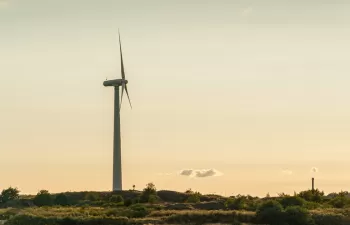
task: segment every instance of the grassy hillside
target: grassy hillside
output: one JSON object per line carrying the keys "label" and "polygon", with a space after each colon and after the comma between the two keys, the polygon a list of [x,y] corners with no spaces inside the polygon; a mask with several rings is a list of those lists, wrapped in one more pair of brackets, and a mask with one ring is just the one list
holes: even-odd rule
{"label": "grassy hillside", "polygon": [[113,192],[72,192],[52,194],[45,190],[40,191],[36,196],[22,196],[16,188],[10,188],[3,190],[0,196],[0,222],[9,225],[66,225],[75,224],[80,225],[111,224],[203,224],[210,223],[233,224],[260,224],[283,225],[350,225],[350,199],[347,192],[336,193],[326,196],[318,190],[313,191],[309,190],[297,193],[292,196],[281,194],[277,197],[269,197],[261,198],[241,195],[226,197],[215,195],[205,195],[189,190],[184,193],[166,190],[157,191],[153,184],[149,184],[141,191],[134,190]]}

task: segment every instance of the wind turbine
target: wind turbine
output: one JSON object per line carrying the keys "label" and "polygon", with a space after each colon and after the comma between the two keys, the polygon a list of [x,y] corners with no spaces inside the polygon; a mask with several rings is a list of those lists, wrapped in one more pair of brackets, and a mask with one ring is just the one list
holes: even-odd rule
{"label": "wind turbine", "polygon": [[[114,129],[113,152],[113,186],[112,190],[115,191],[122,190],[122,175],[121,152],[121,146],[120,125],[120,112],[123,95],[125,89],[129,102],[131,109],[132,107],[131,102],[129,96],[127,86],[128,81],[125,78],[125,74],[123,60],[122,52],[120,34],[118,30],[120,50],[121,68],[121,75],[122,79],[107,80],[103,82],[103,86],[114,86]],[[120,85],[122,88],[121,97],[119,102],[119,89]]]}

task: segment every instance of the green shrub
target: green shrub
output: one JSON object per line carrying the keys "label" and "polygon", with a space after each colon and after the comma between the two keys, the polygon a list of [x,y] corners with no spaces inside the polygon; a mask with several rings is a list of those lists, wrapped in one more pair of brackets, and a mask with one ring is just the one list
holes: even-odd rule
{"label": "green shrub", "polygon": [[253,198],[252,196],[248,196],[238,195],[234,197],[229,197],[225,202],[226,209],[227,208],[233,210],[243,210],[256,211],[259,202],[260,202],[258,198]]}
{"label": "green shrub", "polygon": [[128,207],[133,204],[133,203],[132,199],[126,199],[124,202],[124,206]]}
{"label": "green shrub", "polygon": [[303,206],[305,202],[305,200],[298,196],[287,196],[280,198],[279,201],[284,208],[286,208],[290,206]]}
{"label": "green shrub", "polygon": [[199,192],[195,192],[195,193],[189,195],[189,196],[186,201],[188,203],[198,203],[200,202],[200,198],[201,194]]}
{"label": "green shrub", "polygon": [[313,190],[309,190],[300,192],[298,195],[300,197],[307,201],[318,202],[318,203],[322,202],[324,194],[324,192],[322,191],[320,191],[317,189]]}
{"label": "green shrub", "polygon": [[245,208],[245,197],[243,196],[239,196],[235,197],[230,197],[226,202],[226,204],[229,209],[236,210],[240,210]]}
{"label": "green shrub", "polygon": [[56,196],[54,200],[54,204],[56,205],[67,206],[68,204],[68,200],[67,196],[63,193],[61,193],[57,195]]}
{"label": "green shrub", "polygon": [[112,195],[109,199],[110,202],[116,203],[120,203],[124,202],[124,200],[122,196],[118,195]]}
{"label": "green shrub", "polygon": [[133,205],[132,205],[128,208],[129,210],[127,215],[126,216],[133,218],[139,218],[147,216],[149,213],[149,211],[144,205],[140,204],[135,204]]}
{"label": "green shrub", "polygon": [[140,197],[137,197],[132,199],[132,204],[137,204],[141,202]]}
{"label": "green shrub", "polygon": [[348,197],[341,195],[338,196],[329,201],[328,204],[329,204],[334,207],[337,208],[343,208],[348,205],[350,205],[350,199]]}
{"label": "green shrub", "polygon": [[234,204],[235,198],[231,197],[227,198],[225,202],[225,206],[226,208],[230,208],[230,206]]}
{"label": "green shrub", "polygon": [[51,194],[46,190],[42,190],[34,197],[33,201],[36,206],[49,206],[53,204],[53,202]]}
{"label": "green shrub", "polygon": [[286,222],[291,225],[313,225],[314,223],[314,222],[307,210],[299,206],[290,206],[286,208],[285,213],[285,222]]}
{"label": "green shrub", "polygon": [[100,200],[100,196],[96,193],[90,192],[88,193],[84,196],[85,201],[86,200],[93,201],[96,201]]}
{"label": "green shrub", "polygon": [[284,224],[284,214],[282,205],[278,202],[273,200],[270,200],[263,203],[259,206],[257,211],[256,214],[256,218],[258,222],[262,223],[266,223],[272,225],[280,225]]}
{"label": "green shrub", "polygon": [[140,197],[140,202],[144,202],[145,203],[149,201],[149,197],[152,195],[157,196],[157,193],[155,185],[152,183],[148,183],[145,188],[144,188],[142,193]]}
{"label": "green shrub", "polygon": [[321,207],[321,204],[320,203],[312,202],[305,201],[304,205],[302,206],[305,208],[309,210],[316,209]]}
{"label": "green shrub", "polygon": [[157,196],[155,195],[150,195],[148,201],[148,203],[154,204],[158,202],[159,200]]}
{"label": "green shrub", "polygon": [[23,205],[20,199],[14,199],[12,200],[8,200],[4,203],[1,204],[2,207],[7,208],[19,208],[23,206]]}

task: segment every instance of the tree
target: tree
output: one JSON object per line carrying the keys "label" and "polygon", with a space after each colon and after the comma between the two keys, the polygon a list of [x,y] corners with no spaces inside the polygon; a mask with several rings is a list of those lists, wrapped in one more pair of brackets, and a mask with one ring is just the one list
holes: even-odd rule
{"label": "tree", "polygon": [[151,182],[152,183],[149,183],[145,186],[147,187],[143,189],[143,192],[149,194],[156,194],[156,189],[155,185]]}
{"label": "tree", "polygon": [[19,193],[20,191],[16,188],[8,187],[10,188],[2,190],[0,197],[0,201],[1,203],[5,203],[11,200],[15,200],[19,198]]}
{"label": "tree", "polygon": [[35,205],[40,206],[48,206],[52,205],[53,201],[51,194],[46,190],[43,190],[39,191],[37,195],[34,197],[33,201]]}
{"label": "tree", "polygon": [[135,185],[131,186],[133,187],[133,191],[135,191]]}
{"label": "tree", "polygon": [[141,202],[147,202],[149,201],[149,197],[152,195],[157,196],[157,193],[155,185],[152,183],[148,183],[145,188],[144,188],[142,193],[140,197]]}
{"label": "tree", "polygon": [[62,193],[58,194],[55,198],[54,202],[56,205],[67,206],[68,204],[68,199],[66,195]]}

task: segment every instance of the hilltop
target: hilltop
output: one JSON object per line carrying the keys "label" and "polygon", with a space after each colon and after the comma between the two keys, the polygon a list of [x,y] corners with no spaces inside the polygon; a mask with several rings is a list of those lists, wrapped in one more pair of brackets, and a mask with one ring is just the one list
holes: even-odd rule
{"label": "hilltop", "polygon": [[267,196],[263,198],[241,195],[226,197],[215,195],[203,195],[190,189],[184,192],[179,192],[168,190],[157,190],[154,184],[150,183],[141,191],[135,190],[108,192],[70,192],[50,194],[46,189],[41,191],[36,195],[20,195],[19,189],[13,188],[4,189],[0,196],[0,219],[9,225],[24,225],[39,224],[56,225],[79,224],[83,225],[108,224],[191,224],[217,223],[240,224],[245,223],[256,224],[315,225],[331,224],[336,225],[350,224],[350,200],[348,192],[333,193],[327,196],[320,190],[306,190],[291,196],[282,193],[275,197]]}

